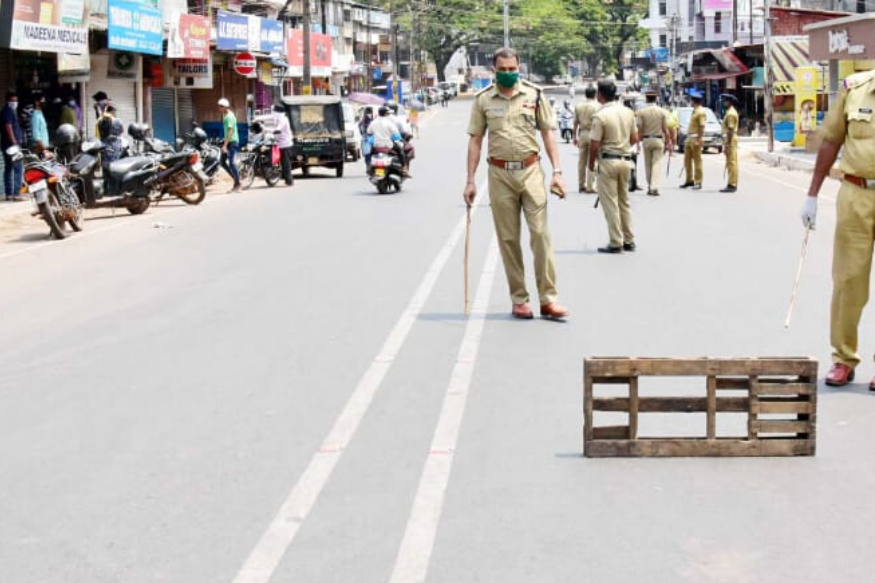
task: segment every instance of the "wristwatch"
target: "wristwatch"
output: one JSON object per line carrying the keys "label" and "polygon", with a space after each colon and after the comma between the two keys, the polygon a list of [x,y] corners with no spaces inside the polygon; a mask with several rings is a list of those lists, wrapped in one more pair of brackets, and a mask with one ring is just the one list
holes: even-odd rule
{"label": "wristwatch", "polygon": [[560,169],[554,169],[553,172],[553,174],[562,174],[562,170]]}

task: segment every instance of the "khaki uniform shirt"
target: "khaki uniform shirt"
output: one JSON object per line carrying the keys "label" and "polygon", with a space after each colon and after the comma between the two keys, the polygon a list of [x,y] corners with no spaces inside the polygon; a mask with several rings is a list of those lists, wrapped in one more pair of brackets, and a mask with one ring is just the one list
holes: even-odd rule
{"label": "khaki uniform shirt", "polygon": [[593,116],[601,107],[597,101],[589,100],[577,105],[575,109],[575,119],[579,125],[581,132],[589,132],[592,127]]}
{"label": "khaki uniform shirt", "polygon": [[643,138],[652,137],[657,137],[663,140],[663,130],[667,125],[667,111],[654,104],[645,107],[637,112],[636,116],[639,131]]}
{"label": "khaki uniform shirt", "polygon": [[[707,116],[703,107],[699,106],[699,107],[694,108],[689,124],[687,134],[687,142],[697,142],[699,139],[704,137],[704,134],[707,120]],[[695,138],[691,136],[696,136]]]}
{"label": "khaki uniform shirt", "polygon": [[732,133],[732,138],[733,140],[737,139],[737,134],[739,122],[738,114],[734,106],[730,106],[726,112],[722,124],[722,131],[724,135]]}
{"label": "khaki uniform shirt", "polygon": [[516,86],[514,94],[510,97],[505,97],[494,84],[478,92],[475,96],[467,133],[473,136],[483,136],[488,129],[488,157],[506,161],[523,161],[532,154],[538,153],[540,148],[537,136],[541,129],[556,129],[556,121],[552,109],[541,94],[541,88],[522,79]]}
{"label": "khaki uniform shirt", "polygon": [[593,124],[591,139],[600,142],[600,154],[608,153],[622,155],[631,155],[631,148],[630,137],[638,131],[635,115],[630,109],[617,102],[613,102],[603,106],[593,117]]}
{"label": "khaki uniform shirt", "polygon": [[840,93],[836,102],[832,104],[820,130],[823,138],[837,144],[844,144],[840,167],[842,172],[868,179],[875,179],[875,103],[875,70],[849,76],[844,83],[844,88]]}

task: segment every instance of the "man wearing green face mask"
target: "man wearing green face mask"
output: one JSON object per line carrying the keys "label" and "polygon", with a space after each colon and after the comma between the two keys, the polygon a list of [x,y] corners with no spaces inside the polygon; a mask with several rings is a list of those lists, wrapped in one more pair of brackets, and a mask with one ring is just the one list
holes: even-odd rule
{"label": "man wearing green face mask", "polygon": [[519,62],[516,52],[509,48],[501,48],[494,53],[493,62],[496,73],[496,84],[483,89],[475,97],[468,129],[469,138],[466,188],[462,194],[467,205],[472,205],[476,196],[475,176],[480,157],[484,135],[489,132],[488,167],[489,198],[512,302],[512,316],[521,319],[533,319],[533,313],[529,305],[520,240],[521,231],[520,212],[524,215],[529,228],[531,249],[533,253],[541,316],[550,319],[563,319],[569,311],[557,303],[556,279],[552,248],[547,223],[547,199],[544,174],[539,162],[539,147],[537,136],[539,131],[553,168],[551,191],[562,199],[565,195],[555,137],[556,121],[552,110],[542,98],[540,87],[519,79]]}

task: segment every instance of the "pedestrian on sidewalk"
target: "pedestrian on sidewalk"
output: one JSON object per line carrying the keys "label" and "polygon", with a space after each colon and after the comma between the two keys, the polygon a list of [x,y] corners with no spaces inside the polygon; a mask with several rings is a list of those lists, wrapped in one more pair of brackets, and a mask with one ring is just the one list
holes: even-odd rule
{"label": "pedestrian on sidewalk", "polygon": [[659,196],[659,187],[662,174],[660,163],[664,152],[669,152],[672,146],[670,133],[668,127],[668,113],[656,103],[658,95],[657,90],[646,90],[645,95],[647,105],[637,112],[638,139],[639,147],[643,144],[645,173],[648,186],[647,194],[651,196]]}
{"label": "pedestrian on sidewalk", "polygon": [[578,176],[578,193],[595,193],[594,185],[595,174],[588,171],[590,152],[590,137],[593,116],[601,106],[596,100],[596,88],[590,85],[585,90],[585,101],[576,106],[574,115],[573,140],[574,145],[579,147]]}
{"label": "pedestrian on sidewalk", "polygon": [[724,138],[724,153],[726,158],[725,165],[728,176],[727,186],[719,191],[721,192],[731,193],[737,191],[738,175],[737,148],[738,139],[737,135],[739,123],[739,119],[736,107],[738,100],[733,94],[723,94],[720,96],[726,110],[722,123],[722,127]]}
{"label": "pedestrian on sidewalk", "polygon": [[702,158],[702,153],[707,117],[702,106],[703,94],[693,87],[688,93],[693,106],[693,112],[690,119],[684,149],[685,181],[679,188],[692,187],[697,190],[702,188],[703,175]]}
{"label": "pedestrian on sidewalk", "polygon": [[9,148],[16,145],[23,146],[23,133],[16,114],[18,103],[18,97],[15,91],[11,90],[6,93],[6,103],[0,114],[0,146],[3,152],[5,200],[12,202],[17,202],[25,200],[20,194],[23,178],[23,164],[21,160],[15,161],[6,153]]}
{"label": "pedestrian on sidewalk", "polygon": [[223,116],[223,144],[221,150],[220,164],[232,178],[234,182],[230,192],[239,192],[242,188],[239,177],[239,172],[235,162],[235,158],[239,143],[237,122],[236,117],[230,108],[230,102],[225,98],[218,99],[218,105]]}
{"label": "pedestrian on sidewalk", "polygon": [[34,109],[31,118],[31,148],[36,154],[41,155],[50,144],[48,127],[43,110],[47,100],[43,94],[37,94],[34,100]]}
{"label": "pedestrian on sidewalk", "polygon": [[[848,76],[836,102],[832,104],[820,130],[823,142],[818,152],[810,185],[801,213],[804,226],[814,229],[817,212],[817,196],[840,151],[844,147],[840,166],[843,176],[836,203],[836,220],[832,274],[833,282],[830,331],[833,364],[825,379],[826,384],[833,386],[844,386],[854,379],[854,370],[861,360],[858,351],[858,329],[863,308],[868,301],[875,231],[875,140],[875,70]],[[875,390],[875,378],[869,385],[869,390]]]}
{"label": "pedestrian on sidewalk", "polygon": [[602,80],[598,82],[597,95],[598,101],[604,106],[593,116],[593,127],[591,135],[591,150],[589,162],[589,170],[595,173],[598,159],[598,194],[606,220],[610,239],[606,246],[598,248],[599,253],[619,254],[624,251],[635,252],[636,246],[632,229],[631,210],[628,197],[628,192],[632,166],[632,149],[638,141],[638,130],[634,113],[616,100],[616,84],[609,80]]}
{"label": "pedestrian on sidewalk", "polygon": [[468,129],[467,183],[462,196],[470,208],[476,196],[475,174],[480,158],[484,136],[488,131],[488,186],[493,218],[512,302],[512,317],[532,320],[533,314],[529,304],[520,239],[521,235],[520,214],[524,216],[528,225],[537,281],[541,317],[560,320],[568,315],[568,310],[557,303],[556,276],[547,218],[547,194],[544,185],[544,174],[539,161],[539,145],[536,134],[540,132],[545,150],[553,167],[551,191],[564,199],[565,192],[555,134],[556,119],[552,109],[544,101],[541,88],[519,78],[519,57],[513,49],[504,47],[494,51],[493,60],[496,82],[475,94]]}
{"label": "pedestrian on sidewalk", "polygon": [[273,107],[276,130],[280,131],[277,137],[277,145],[280,150],[282,173],[284,179],[287,186],[292,186],[294,183],[292,172],[292,158],[293,136],[288,117],[285,108],[282,104],[277,104]]}

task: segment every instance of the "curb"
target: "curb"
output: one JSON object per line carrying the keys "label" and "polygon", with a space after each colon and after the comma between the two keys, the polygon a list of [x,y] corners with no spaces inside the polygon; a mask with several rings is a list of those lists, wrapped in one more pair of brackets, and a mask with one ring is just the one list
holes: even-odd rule
{"label": "curb", "polygon": [[[784,154],[757,151],[753,153],[756,158],[761,161],[772,166],[785,168],[789,170],[802,171],[810,173],[814,171],[815,162]],[[834,165],[829,174],[830,178],[841,180],[843,175],[838,165]]]}

